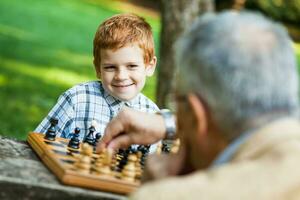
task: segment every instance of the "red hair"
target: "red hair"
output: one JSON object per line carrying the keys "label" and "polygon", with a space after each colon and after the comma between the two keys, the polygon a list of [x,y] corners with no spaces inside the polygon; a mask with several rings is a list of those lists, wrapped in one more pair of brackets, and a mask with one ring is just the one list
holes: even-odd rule
{"label": "red hair", "polygon": [[151,27],[143,18],[133,14],[119,14],[113,16],[105,21],[99,26],[94,38],[94,47],[93,51],[94,57],[94,64],[96,68],[100,67],[100,63],[101,59],[100,55],[101,49],[111,49],[115,50],[123,47],[127,45],[137,43],[144,53],[144,61],[147,65],[154,57],[154,42]]}

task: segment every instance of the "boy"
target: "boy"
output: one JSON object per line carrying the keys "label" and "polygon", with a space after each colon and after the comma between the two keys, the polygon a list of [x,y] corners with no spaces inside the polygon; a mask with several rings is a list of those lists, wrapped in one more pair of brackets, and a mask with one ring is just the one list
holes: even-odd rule
{"label": "boy", "polygon": [[57,103],[52,109],[47,116],[36,129],[35,132],[45,133],[50,126],[50,118],[58,118],[57,131],[59,137],[71,138],[76,127],[80,127],[80,139],[82,140],[88,132],[88,129],[94,119],[97,123],[95,133],[103,134],[107,124],[120,110],[124,105],[142,111],[150,113],[158,111],[158,107],[149,99],[140,93],[144,86],[146,77],[153,75],[157,60],[154,54],[154,43],[150,25],[142,18],[132,14],[120,14],[112,17],[103,22],[99,27],[95,35],[94,42],[94,65],[97,76],[101,81],[93,81],[76,85],[68,90],[60,96]]}

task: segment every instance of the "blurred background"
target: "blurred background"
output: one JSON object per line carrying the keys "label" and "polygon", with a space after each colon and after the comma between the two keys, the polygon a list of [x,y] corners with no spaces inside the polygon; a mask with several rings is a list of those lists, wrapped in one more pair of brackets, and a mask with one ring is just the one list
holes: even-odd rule
{"label": "blurred background", "polygon": [[[156,46],[156,52],[161,64],[169,58],[162,52],[167,51],[160,39],[165,36],[161,33],[162,27],[172,24],[172,20],[163,20],[167,10],[167,4],[189,2],[181,0],[42,0],[0,0],[0,7],[0,134],[11,137],[24,140],[28,132],[34,129],[55,103],[59,95],[74,84],[96,79],[93,65],[92,50],[93,39],[96,29],[103,20],[115,14],[125,12],[135,13],[144,17],[152,25]],[[293,38],[295,51],[297,55],[299,69],[300,67],[300,0],[253,0],[249,1],[237,0],[218,0],[214,1],[202,0],[211,4],[217,12],[226,9],[238,9],[247,8],[261,12],[284,24]],[[162,84],[170,80],[163,79],[164,75],[159,76],[164,67],[159,65],[156,75],[147,80],[143,93],[155,101],[165,102],[166,96],[158,92],[156,88],[161,88]],[[162,81],[157,85],[158,76]],[[162,107],[165,103],[159,103]]]}

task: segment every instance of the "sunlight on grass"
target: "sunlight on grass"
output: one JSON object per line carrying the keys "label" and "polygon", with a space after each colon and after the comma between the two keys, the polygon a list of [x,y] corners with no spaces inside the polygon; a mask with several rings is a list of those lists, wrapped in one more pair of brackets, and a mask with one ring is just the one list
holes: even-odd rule
{"label": "sunlight on grass", "polygon": [[90,80],[90,77],[80,74],[80,75],[76,73],[61,69],[60,67],[53,66],[49,67],[45,66],[40,66],[29,64],[23,62],[19,62],[14,60],[4,59],[0,59],[3,64],[2,67],[9,69],[18,73],[21,73],[25,75],[39,79],[43,82],[45,82],[53,84],[53,83],[58,84],[64,86],[71,86],[77,83],[82,82],[89,80]]}
{"label": "sunlight on grass", "polygon": [[300,43],[294,43],[294,46],[293,44],[297,58],[298,68],[300,71]]}
{"label": "sunlight on grass", "polygon": [[300,55],[300,43],[294,43],[294,48],[297,55]]}
{"label": "sunlight on grass", "polygon": [[146,18],[146,20],[150,22],[152,27],[154,30],[155,31],[159,31],[160,27],[160,23],[159,19],[160,17],[158,13],[154,11],[148,9],[142,8],[144,7],[134,5],[125,1],[121,2],[122,1],[115,1],[111,0],[108,4],[107,0],[82,0],[89,3],[93,5],[97,5],[103,7],[108,8],[118,13],[131,12],[136,13],[141,16]]}
{"label": "sunlight on grass", "polygon": [[9,26],[2,24],[0,24],[0,34],[11,37],[18,38],[16,39],[28,40],[33,38],[33,35],[28,32],[21,29],[15,27]]}
{"label": "sunlight on grass", "polygon": [[94,57],[90,56],[79,54],[74,53],[70,51],[64,50],[57,50],[59,51],[55,52],[54,56],[59,59],[62,60],[69,62],[71,64],[81,65],[92,66],[93,64],[93,58]]}
{"label": "sunlight on grass", "polygon": [[0,87],[6,85],[8,82],[7,78],[3,75],[1,73],[0,76]]}

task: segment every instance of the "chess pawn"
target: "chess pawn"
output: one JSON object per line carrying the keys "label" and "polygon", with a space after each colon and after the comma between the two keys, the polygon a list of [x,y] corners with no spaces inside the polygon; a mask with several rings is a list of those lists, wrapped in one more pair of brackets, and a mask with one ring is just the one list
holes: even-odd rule
{"label": "chess pawn", "polygon": [[80,154],[83,155],[85,155],[91,157],[93,153],[93,149],[92,146],[88,145],[90,144],[84,143],[81,145],[81,150]]}
{"label": "chess pawn", "polygon": [[80,155],[76,163],[75,164],[76,170],[82,173],[90,174],[88,173],[90,173],[91,159],[89,156],[82,155],[81,157]]}
{"label": "chess pawn", "polygon": [[110,163],[111,165],[112,154],[108,151],[105,149],[100,155],[98,159],[95,162],[94,167],[94,171],[97,173],[95,174],[104,175],[109,175],[111,174]]}
{"label": "chess pawn", "polygon": [[77,162],[73,165],[75,165],[77,171],[84,173],[90,173],[91,163],[91,158],[93,151],[92,147],[89,145],[85,143],[81,145],[81,150],[80,155],[77,159]]}
{"label": "chess pawn", "polygon": [[100,154],[98,158],[97,157],[93,166],[93,170],[96,174],[100,174],[98,169],[102,167],[103,165],[103,159],[104,155],[102,154]]}
{"label": "chess pawn", "polygon": [[114,171],[120,171],[120,161],[123,159],[124,155],[118,153],[116,154],[115,154],[113,159],[112,162],[112,167]]}
{"label": "chess pawn", "polygon": [[134,182],[135,180],[136,173],[136,169],[135,164],[137,160],[137,155],[133,154],[130,154],[128,157],[128,161],[123,170],[122,171],[122,179],[127,181]]}
{"label": "chess pawn", "polygon": [[142,154],[142,158],[141,156],[140,162],[142,166],[142,168],[143,168],[145,164],[146,158],[149,153],[150,146],[146,145],[148,146],[140,145],[138,148],[138,152],[139,150]]}
{"label": "chess pawn", "polygon": [[46,133],[44,137],[45,139],[49,140],[54,141],[56,136],[56,126],[58,123],[58,119],[54,118],[51,118],[50,120],[50,124],[51,124]]}
{"label": "chess pawn", "polygon": [[77,126],[74,131],[74,133],[68,144],[68,147],[76,149],[80,148],[79,147],[80,142],[79,137],[80,130]]}
{"label": "chess pawn", "polygon": [[116,169],[117,171],[118,159],[118,155],[116,154],[112,156],[111,167],[111,169],[115,171]]}
{"label": "chess pawn", "polygon": [[171,153],[177,153],[179,150],[180,145],[180,141],[181,140],[177,139],[173,142],[173,144],[171,148]]}
{"label": "chess pawn", "polygon": [[160,155],[162,152],[162,144],[160,141],[158,145],[157,144],[156,154]]}
{"label": "chess pawn", "polygon": [[141,161],[140,163],[142,156],[142,152],[138,151],[137,154],[137,161],[135,162],[136,174],[135,178],[139,180],[141,179],[142,175],[142,170]]}

